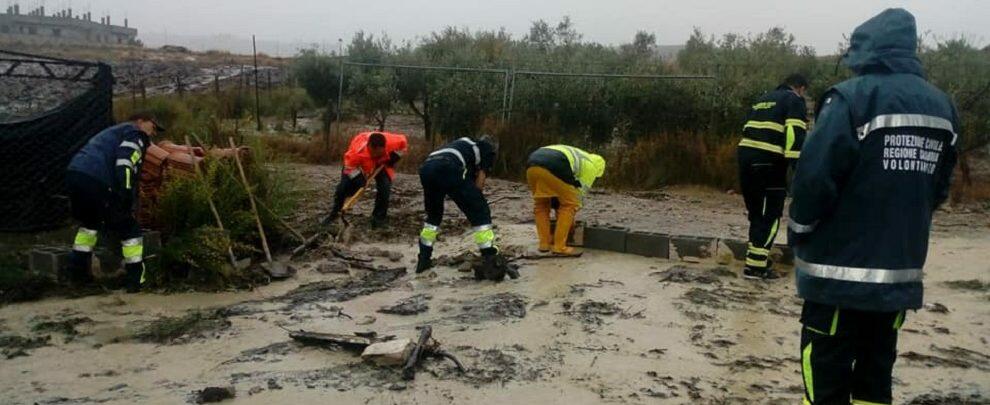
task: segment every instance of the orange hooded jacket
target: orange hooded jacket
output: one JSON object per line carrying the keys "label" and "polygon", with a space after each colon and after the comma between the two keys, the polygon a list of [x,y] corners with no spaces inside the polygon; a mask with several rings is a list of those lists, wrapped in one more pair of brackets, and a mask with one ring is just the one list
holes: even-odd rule
{"label": "orange hooded jacket", "polygon": [[[359,174],[363,173],[369,177],[376,167],[386,165],[384,170],[391,180],[394,178],[394,168],[387,165],[390,159],[390,153],[395,152],[401,156],[408,150],[408,142],[405,134],[398,134],[376,131],[371,132],[362,132],[353,137],[343,160],[344,170],[344,174],[351,177],[355,177]],[[378,160],[372,159],[367,143],[370,135],[376,132],[382,133],[386,138],[385,153]]]}

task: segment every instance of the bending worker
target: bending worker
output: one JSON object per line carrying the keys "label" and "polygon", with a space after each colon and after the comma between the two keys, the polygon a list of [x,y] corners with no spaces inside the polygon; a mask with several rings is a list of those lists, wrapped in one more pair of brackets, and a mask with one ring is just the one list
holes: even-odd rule
{"label": "bending worker", "polygon": [[115,233],[121,240],[126,273],[126,288],[128,292],[137,292],[145,281],[145,267],[143,261],[143,241],[141,229],[133,214],[137,205],[139,176],[145,152],[150,144],[150,138],[164,130],[149,114],[138,114],[132,116],[127,122],[105,129],[94,136],[71,160],[66,177],[66,184],[73,218],[82,223],[75,237],[73,248],[68,260],[68,277],[73,283],[84,284],[91,282],[93,278],[90,269],[93,251],[100,233],[107,231]]}
{"label": "bending worker", "polygon": [[778,232],[786,195],[788,162],[799,158],[807,127],[806,118],[806,105],[803,97],[808,85],[807,81],[803,76],[795,74],[790,76],[777,88],[759,98],[749,111],[743,130],[743,137],[737,148],[740,182],[750,225],[744,277],[754,279],[775,279],[779,277],[773,270],[769,257],[770,249]]}
{"label": "bending worker", "polygon": [[327,222],[331,222],[339,217],[342,208],[346,199],[352,196],[365,186],[376,169],[381,168],[374,178],[376,189],[376,198],[371,220],[372,228],[383,228],[387,226],[387,215],[392,181],[394,177],[394,167],[408,148],[408,143],[405,135],[380,132],[362,132],[353,137],[343,159],[343,166],[341,179],[336,188],[331,212]]}
{"label": "bending worker", "polygon": [[[552,145],[537,149],[529,157],[526,175],[528,184],[534,200],[534,212],[540,252],[552,251],[556,255],[574,255],[580,253],[565,244],[574,222],[576,213],[582,205],[583,198],[596,180],[604,174],[605,162],[603,157],[574,147],[563,145]],[[556,226],[551,243],[550,210],[556,205]]]}
{"label": "bending worker", "polygon": [[795,247],[797,291],[804,300],[800,344],[806,404],[892,404],[892,371],[895,360],[898,332],[905,320],[905,311],[923,307],[923,270],[928,250],[932,214],[946,200],[957,154],[955,144],[959,130],[957,111],[948,96],[927,82],[917,54],[917,32],[914,16],[902,9],[888,9],[857,27],[851,37],[851,47],[841,60],[857,76],[831,88],[823,97],[814,132],[809,137],[793,181],[793,200],[790,207],[789,242]]}
{"label": "bending worker", "polygon": [[[483,257],[483,266],[475,268],[475,278],[502,282],[509,266],[499,252],[492,224],[490,208],[486,199],[482,192],[488,173],[492,168],[497,151],[497,145],[492,138],[485,136],[478,140],[465,137],[449,143],[430,154],[420,169],[420,177],[424,192],[426,218],[419,240],[419,253],[416,272],[420,273],[432,267],[432,255],[444,214],[444,198],[449,196],[467,218],[473,228],[473,237]],[[514,279],[518,274],[509,272]]]}

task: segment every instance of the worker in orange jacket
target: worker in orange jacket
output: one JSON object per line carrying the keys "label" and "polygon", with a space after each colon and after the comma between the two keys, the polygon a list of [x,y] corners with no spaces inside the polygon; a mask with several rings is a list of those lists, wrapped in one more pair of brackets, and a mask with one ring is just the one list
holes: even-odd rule
{"label": "worker in orange jacket", "polygon": [[405,135],[382,132],[364,132],[356,135],[351,141],[348,149],[344,156],[341,180],[336,188],[333,205],[328,222],[335,220],[339,216],[345,200],[366,185],[368,179],[377,168],[383,167],[375,177],[376,189],[376,198],[371,223],[373,228],[383,228],[387,226],[387,214],[391,184],[394,177],[394,166],[408,149],[408,142]]}

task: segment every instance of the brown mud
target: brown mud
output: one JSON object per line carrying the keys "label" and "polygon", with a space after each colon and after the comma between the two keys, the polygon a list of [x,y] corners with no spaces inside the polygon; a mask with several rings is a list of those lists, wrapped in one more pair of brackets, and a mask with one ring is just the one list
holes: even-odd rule
{"label": "brown mud", "polygon": [[[323,244],[292,263],[300,270],[294,278],[248,291],[215,293],[121,294],[49,299],[0,307],[0,398],[9,403],[195,403],[206,388],[232,388],[235,397],[223,403],[541,403],[555,404],[730,403],[792,404],[799,401],[803,391],[798,346],[800,305],[789,269],[781,268],[786,277],[775,282],[754,282],[740,278],[740,264],[684,263],[588,250],[581,258],[533,259],[536,244],[526,192],[518,184],[494,180],[489,191],[501,246],[520,268],[522,278],[498,283],[473,281],[473,275],[458,270],[474,261],[469,228],[455,207],[450,204],[437,246],[438,268],[419,275],[412,273],[422,212],[417,179],[399,175],[390,231],[369,231],[370,196],[355,212],[355,242],[349,246]],[[985,212],[957,210],[937,214],[926,273],[926,308],[908,314],[899,342],[899,358],[894,370],[896,403],[990,403],[990,309],[984,284],[989,282],[990,217]],[[745,222],[738,196],[691,188],[636,194],[592,194],[579,218],[667,233],[740,236]],[[429,324],[442,347],[465,363],[463,374],[447,359],[425,358],[414,381],[403,381],[401,370],[364,363],[355,351],[343,347],[303,345],[289,338],[287,330],[345,333],[366,332],[415,338],[417,326]],[[301,207],[295,221],[309,232],[320,229],[315,220],[327,210],[325,196]],[[324,167],[296,166],[313,179],[311,194],[325,193],[340,172]]]}

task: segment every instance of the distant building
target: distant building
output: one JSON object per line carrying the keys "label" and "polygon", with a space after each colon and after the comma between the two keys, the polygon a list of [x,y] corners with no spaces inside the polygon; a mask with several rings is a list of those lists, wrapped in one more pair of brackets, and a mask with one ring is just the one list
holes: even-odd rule
{"label": "distant building", "polygon": [[35,45],[83,45],[106,46],[128,46],[139,45],[137,38],[137,29],[129,28],[126,18],[123,26],[112,25],[109,16],[101,17],[98,22],[93,21],[91,13],[74,14],[71,8],[59,11],[51,15],[46,15],[44,5],[22,15],[19,4],[7,8],[6,13],[0,14],[0,43],[19,43]]}

